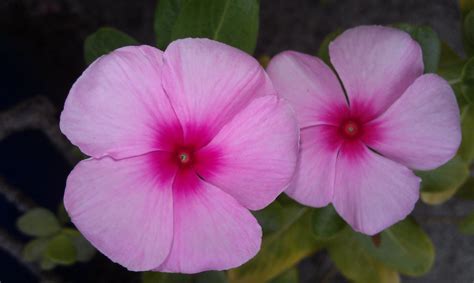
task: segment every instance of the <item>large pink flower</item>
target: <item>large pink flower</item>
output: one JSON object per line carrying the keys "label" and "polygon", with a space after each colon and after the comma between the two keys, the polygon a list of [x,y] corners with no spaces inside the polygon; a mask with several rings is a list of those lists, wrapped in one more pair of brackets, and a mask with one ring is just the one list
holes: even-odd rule
{"label": "large pink flower", "polygon": [[341,81],[347,95],[347,99],[337,77],[330,68],[317,58],[288,50],[278,55],[271,61],[267,71],[280,95],[290,101],[297,115],[301,132],[301,153],[296,176],[286,193],[303,204],[319,207],[332,203],[338,212],[355,230],[368,234],[374,234],[402,219],[411,212],[419,196],[419,179],[410,169],[427,170],[440,166],[455,155],[461,139],[458,107],[452,90],[445,80],[434,74],[423,75],[423,61],[420,47],[408,34],[392,28],[377,26],[361,26],[346,31],[329,45],[330,59]]}
{"label": "large pink flower", "polygon": [[298,126],[290,106],[277,97],[268,77],[255,59],[241,51],[220,43],[203,39],[185,39],[172,42],[165,52],[148,46],[142,46],[121,48],[97,60],[84,72],[71,89],[61,116],[61,130],[71,141],[92,158],[80,162],[71,173],[67,181],[64,203],[73,223],[93,245],[112,260],[134,271],[154,269],[158,271],[192,273],[213,269],[220,270],[239,266],[258,253],[261,241],[261,228],[248,209],[261,209],[275,199],[289,184],[297,163],[298,149]]}

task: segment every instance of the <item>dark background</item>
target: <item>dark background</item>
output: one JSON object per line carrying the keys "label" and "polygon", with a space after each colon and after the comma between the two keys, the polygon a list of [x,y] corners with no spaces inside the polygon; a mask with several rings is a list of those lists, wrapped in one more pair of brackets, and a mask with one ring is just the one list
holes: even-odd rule
{"label": "dark background", "polygon": [[[154,35],[152,28],[153,16],[156,0],[127,1],[117,0],[0,0],[0,192],[9,186],[23,193],[38,205],[47,207],[55,211],[61,200],[67,175],[72,168],[74,153],[57,131],[57,118],[69,89],[74,81],[85,68],[83,57],[83,40],[100,26],[112,26],[129,34],[144,43],[153,45]],[[325,35],[337,28],[345,28],[362,24],[388,24],[400,22],[430,25],[439,33],[440,37],[458,52],[462,52],[460,34],[460,13],[456,0],[294,0],[261,0],[261,26],[256,55],[273,55],[284,50],[289,49],[315,54]],[[451,221],[474,210],[474,203],[455,199],[439,206],[429,206],[419,203],[414,212],[416,218],[430,235],[436,247],[436,262],[431,272],[421,278],[402,278],[403,282],[458,283],[471,283],[474,279],[474,238],[460,235]],[[15,259],[15,250],[17,257],[19,244],[29,240],[15,229],[15,220],[22,213],[0,193],[0,244],[0,275],[0,282],[35,282],[39,272],[34,266],[21,264]],[[53,272],[65,281],[82,282],[139,282],[139,276],[111,263],[102,256],[97,256],[89,264],[78,264],[71,268],[58,268]],[[336,271],[324,252],[300,262],[300,277],[302,282],[347,282]],[[36,109],[37,115],[30,115],[30,109]],[[9,247],[10,254],[4,251],[8,243]],[[13,108],[22,102],[23,108]],[[47,100],[34,98],[43,95]],[[52,274],[39,274],[41,278]]]}

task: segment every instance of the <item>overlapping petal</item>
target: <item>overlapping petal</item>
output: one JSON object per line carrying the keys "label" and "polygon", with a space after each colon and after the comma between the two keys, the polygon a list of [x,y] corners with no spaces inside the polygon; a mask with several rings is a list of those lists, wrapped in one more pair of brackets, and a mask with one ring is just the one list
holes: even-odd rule
{"label": "overlapping petal", "polygon": [[338,213],[351,225],[354,230],[367,234],[373,235],[403,219],[413,210],[415,204],[419,197],[419,185],[421,180],[408,168],[400,164],[385,158],[371,151],[362,143],[357,141],[353,143],[346,143],[341,149],[336,162],[336,174],[333,204]]}
{"label": "overlapping petal", "polygon": [[81,232],[95,247],[112,260],[134,271],[150,270],[161,264],[166,258],[171,248],[173,236],[173,210],[172,185],[176,172],[175,168],[168,166],[169,154],[161,152],[157,152],[116,161],[106,156],[100,160],[92,159],[82,161],[78,164],[68,177],[64,199],[65,207],[72,221]]}
{"label": "overlapping petal", "polygon": [[193,171],[181,171],[177,177],[173,186],[174,208],[174,235],[173,244],[168,257],[164,263],[156,268],[157,271],[188,273],[195,273],[208,270],[222,270],[237,267],[252,258],[258,251],[260,247],[262,233],[261,228],[252,214],[232,197],[210,184],[203,181]]}
{"label": "overlapping petal", "polygon": [[197,171],[203,178],[226,192],[235,198],[244,206],[251,209],[260,209],[266,206],[278,196],[289,184],[296,166],[298,150],[298,126],[292,110],[288,104],[274,95],[257,98],[244,110],[235,116],[233,120],[226,124],[211,142],[198,153],[198,158],[217,165],[209,166],[205,163],[197,166]]}
{"label": "overlapping petal", "polygon": [[366,119],[372,119],[386,110],[413,82],[419,76],[423,74],[423,65],[421,48],[408,34],[397,29],[379,26],[360,26],[346,31],[334,40],[329,46],[330,59],[346,90],[353,113],[363,113]]}
{"label": "overlapping petal", "polygon": [[373,133],[367,137],[365,141],[368,145],[387,157],[397,161],[413,169],[428,170],[436,168],[449,160],[455,155],[461,141],[460,119],[459,110],[453,91],[445,80],[434,74],[427,74],[418,78],[392,106],[382,115],[367,125],[369,133]]}
{"label": "overlapping petal", "polygon": [[107,155],[117,158],[134,156],[155,150],[167,150],[170,146],[169,142],[170,136],[182,136],[177,119],[166,95],[161,87],[162,65],[162,52],[155,48],[147,46],[131,46],[118,49],[107,55],[101,57],[90,66],[74,84],[66,100],[60,123],[61,130],[73,144],[77,145],[85,154],[98,158]]}
{"label": "overlapping petal", "polygon": [[300,156],[294,179],[291,185],[285,192],[294,199],[303,204],[315,207],[321,207],[325,206],[331,202],[333,197],[335,173],[336,171],[336,160],[338,153],[343,141],[337,137],[337,128],[333,126],[321,125],[303,129],[301,132],[301,141]]}
{"label": "overlapping petal", "polygon": [[347,102],[340,84],[336,76],[330,68],[318,58],[293,51],[285,51],[272,58],[267,71],[279,95],[289,101],[297,114],[298,121],[301,128],[323,124],[333,124],[338,121],[333,121],[332,116],[337,112],[347,108]]}
{"label": "overlapping petal", "polygon": [[163,73],[163,85],[170,98],[172,104],[183,127],[185,137],[194,136],[205,129],[206,135],[201,135],[201,144],[205,146],[219,130],[239,112],[245,108],[254,98],[265,95],[274,94],[273,88],[263,69],[256,60],[242,51],[222,43],[205,39],[181,39],[173,42],[169,45],[164,54],[165,63]]}

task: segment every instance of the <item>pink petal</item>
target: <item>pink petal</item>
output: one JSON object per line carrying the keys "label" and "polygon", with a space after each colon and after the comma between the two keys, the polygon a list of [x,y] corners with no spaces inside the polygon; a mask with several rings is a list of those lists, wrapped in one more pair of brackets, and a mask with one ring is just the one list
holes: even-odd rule
{"label": "pink petal", "polygon": [[107,157],[99,160],[93,159],[82,161],[78,164],[68,177],[64,199],[65,207],[74,224],[89,241],[100,251],[112,260],[134,271],[150,270],[161,264],[166,258],[171,248],[173,233],[173,217],[172,182],[176,171],[166,166],[168,155],[161,152],[157,152],[117,161]]}
{"label": "pink petal", "polygon": [[180,135],[178,122],[161,85],[162,52],[155,48],[147,46],[131,46],[118,49],[107,55],[101,57],[92,64],[88,68],[74,84],[66,100],[60,123],[61,130],[69,139],[72,143],[80,147],[81,151],[93,157],[101,157],[107,155],[117,158],[134,156],[158,149],[168,149],[169,145],[168,140],[170,136]]}
{"label": "pink petal", "polygon": [[291,185],[286,191],[288,195],[297,201],[308,206],[319,207],[325,206],[332,201],[336,166],[336,160],[338,152],[342,144],[342,139],[339,139],[337,133],[337,127],[322,125],[313,127],[306,128],[301,131],[301,143],[300,156],[294,179]]}
{"label": "pink petal", "polygon": [[267,70],[270,77],[278,94],[288,100],[296,112],[299,124],[301,128],[321,124],[334,124],[332,117],[340,108],[347,108],[347,103],[341,86],[337,78],[331,69],[323,62],[319,59],[315,57],[292,51],[285,51],[272,58]]}
{"label": "pink petal", "polygon": [[242,51],[222,43],[205,39],[183,39],[172,42],[164,52],[165,65],[163,75],[163,85],[169,96],[172,104],[184,129],[185,138],[189,136],[194,136],[196,132],[205,131],[209,135],[202,135],[202,145],[207,144],[221,128],[256,97],[275,93],[263,69],[255,59]]}
{"label": "pink petal", "polygon": [[378,26],[360,26],[346,31],[332,42],[329,47],[331,61],[342,81],[349,98],[352,112],[363,113],[370,119],[385,111],[405,90],[419,76],[423,73],[423,65],[421,49],[417,43],[406,33],[394,28]]}
{"label": "pink petal", "polygon": [[260,227],[256,220],[248,210],[243,207],[233,198],[212,185],[203,181],[191,171],[181,171],[181,174],[177,176],[174,185],[174,236],[173,245],[166,261],[155,270],[166,272],[195,273],[208,270],[222,270],[236,267],[244,263],[254,256],[260,248],[262,232]]}
{"label": "pink petal", "polygon": [[436,168],[449,160],[455,155],[461,141],[459,109],[453,91],[447,82],[439,76],[432,74],[427,74],[418,78],[392,106],[378,118],[367,125],[368,131],[374,133],[366,138],[366,143],[380,153],[413,169],[428,170]]}
{"label": "pink petal", "polygon": [[337,211],[355,230],[369,235],[373,235],[403,219],[413,210],[415,204],[419,197],[419,189],[420,179],[409,169],[397,163],[383,157],[369,150],[366,146],[359,142],[345,144],[341,149],[336,164],[336,174],[333,204]]}
{"label": "pink petal", "polygon": [[287,103],[273,95],[257,98],[244,110],[235,116],[233,120],[226,124],[211,142],[198,153],[199,159],[208,160],[209,164],[217,164],[212,167],[202,163],[197,169],[198,173],[207,181],[223,190],[235,198],[244,206],[251,209],[260,209],[266,206],[276,198],[288,185],[293,175],[296,166],[298,151],[298,126],[292,110]]}

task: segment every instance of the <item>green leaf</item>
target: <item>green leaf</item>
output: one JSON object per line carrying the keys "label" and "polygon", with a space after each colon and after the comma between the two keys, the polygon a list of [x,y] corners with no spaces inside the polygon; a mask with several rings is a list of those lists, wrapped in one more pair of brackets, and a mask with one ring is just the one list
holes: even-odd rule
{"label": "green leaf", "polygon": [[56,265],[53,261],[46,257],[43,257],[41,261],[40,262],[40,268],[43,270],[51,270],[55,268],[56,266]]}
{"label": "green leaf", "polygon": [[474,55],[474,10],[470,10],[467,14],[464,19],[463,26],[463,40],[466,53],[471,56]]}
{"label": "green leaf", "polygon": [[329,44],[337,37],[342,33],[342,29],[338,29],[326,35],[326,36],[321,44],[317,53],[317,57],[324,61],[327,65],[331,65],[331,64],[329,56]]}
{"label": "green leaf", "polygon": [[472,57],[472,58],[468,60],[466,64],[464,65],[461,76],[461,79],[463,83],[462,88],[463,93],[465,97],[468,102],[474,102],[474,57]]}
{"label": "green leaf", "polygon": [[452,189],[439,192],[421,192],[421,200],[425,203],[431,205],[439,205],[447,201],[453,197],[456,193],[458,189],[456,187]]}
{"label": "green leaf", "polygon": [[438,74],[450,82],[452,85],[461,82],[461,75],[465,62],[447,43],[443,42],[441,44],[441,53],[438,71]]}
{"label": "green leaf", "polygon": [[316,209],[312,212],[311,222],[311,226],[313,234],[316,238],[322,239],[326,239],[334,236],[339,232],[343,230],[346,224],[342,218],[338,215],[336,211],[332,205],[327,206],[322,208]]}
{"label": "green leaf", "polygon": [[474,177],[472,176],[470,176],[467,180],[458,191],[457,190],[456,197],[457,197],[470,200],[474,200]]}
{"label": "green leaf", "polygon": [[265,235],[277,231],[283,224],[283,219],[284,209],[282,205],[278,202],[274,202],[262,210],[254,212],[253,213],[262,227],[263,232]]}
{"label": "green leaf", "polygon": [[84,44],[84,54],[86,63],[89,64],[91,63],[99,57],[108,53],[118,48],[131,45],[136,45],[139,43],[137,41],[128,35],[116,29],[108,27],[102,27],[92,34],[87,37]]}
{"label": "green leaf", "polygon": [[465,17],[469,11],[473,10],[474,8],[474,0],[460,0],[460,9],[463,17]]}
{"label": "green leaf", "polygon": [[76,251],[76,260],[80,262],[86,262],[92,259],[96,252],[95,248],[90,244],[88,240],[84,238],[80,232],[76,230],[68,228],[63,229],[63,233],[69,237],[73,243],[74,246]]}
{"label": "green leaf", "polygon": [[190,275],[184,274],[162,273],[156,272],[145,272],[143,273],[142,274],[142,283],[192,283],[192,278]]}
{"label": "green leaf", "polygon": [[42,208],[34,208],[27,212],[17,220],[17,226],[20,231],[27,235],[40,237],[52,235],[60,230],[60,226],[56,217],[53,213],[46,209]]}
{"label": "green leaf", "polygon": [[171,41],[172,31],[185,0],[160,0],[155,11],[154,28],[155,33],[156,37],[157,45],[161,50],[165,50],[167,46]]}
{"label": "green leaf", "polygon": [[27,243],[23,249],[23,258],[27,261],[31,262],[35,261],[39,261],[42,257],[44,253],[49,242],[49,238],[37,238]]}
{"label": "green leaf", "polygon": [[272,280],[268,283],[297,283],[299,282],[299,278],[298,269],[295,267],[293,267]]}
{"label": "green leaf", "polygon": [[437,192],[446,191],[459,188],[466,180],[469,175],[469,169],[467,164],[460,156],[455,156],[455,157],[442,166],[434,170],[428,171],[420,171],[415,174],[422,178],[421,189],[424,192]]}
{"label": "green leaf", "polygon": [[195,276],[194,283],[228,283],[227,277],[226,276],[224,272],[220,271],[211,271],[207,272],[204,272],[200,273]]}
{"label": "green leaf", "polygon": [[74,245],[71,239],[66,234],[62,233],[57,235],[49,242],[45,255],[47,258],[56,264],[64,265],[68,265],[73,264],[76,260],[76,250]]}
{"label": "green leaf", "polygon": [[403,274],[414,276],[419,276],[424,274],[429,271],[434,261],[434,247],[428,235],[411,219],[406,219],[386,230],[380,234],[381,242],[378,248],[374,245],[371,238],[362,234],[358,234],[357,238],[366,251],[376,259],[393,269],[398,271]]}
{"label": "green leaf", "polygon": [[302,259],[318,250],[322,244],[314,238],[308,230],[311,224],[311,209],[292,204],[284,206],[284,224],[276,231],[270,234],[265,235],[263,240],[261,249],[257,255],[247,263],[240,267],[232,270],[228,272],[230,282],[265,282],[274,278],[283,272],[292,267]]}
{"label": "green leaf", "polygon": [[354,232],[349,228],[346,228],[338,237],[329,243],[328,250],[329,254],[335,265],[345,277],[356,282],[365,283],[395,283],[399,282],[398,273],[385,266],[371,255],[361,243],[358,239],[358,234]]}
{"label": "green leaf", "polygon": [[259,22],[259,2],[256,0],[192,0],[180,1],[166,0],[158,6],[156,14],[155,25],[155,31],[157,35],[158,42],[158,46],[163,49],[172,41],[177,39],[191,37],[201,37],[208,38],[228,44],[252,54],[256,46]]}
{"label": "green leaf", "polygon": [[458,153],[465,162],[469,163],[473,162],[474,157],[474,103],[471,103],[464,108],[461,115],[462,141]]}
{"label": "green leaf", "polygon": [[469,235],[474,235],[474,213],[472,213],[462,220],[459,224],[459,228],[462,233]]}
{"label": "green leaf", "polygon": [[425,73],[433,73],[437,71],[440,59],[441,49],[441,42],[437,34],[431,27],[427,26],[416,26],[408,24],[402,24],[394,25],[398,28],[410,34],[414,40],[418,42],[421,47],[423,55],[423,60],[425,69]]}
{"label": "green leaf", "polygon": [[69,216],[65,208],[63,203],[61,202],[59,206],[58,207],[57,213],[57,217],[59,221],[62,225],[66,224],[71,221],[70,220]]}

